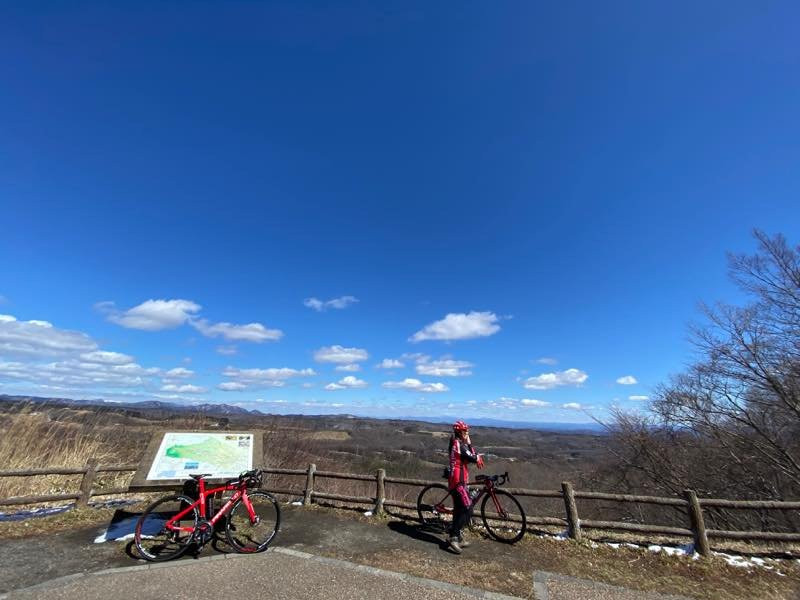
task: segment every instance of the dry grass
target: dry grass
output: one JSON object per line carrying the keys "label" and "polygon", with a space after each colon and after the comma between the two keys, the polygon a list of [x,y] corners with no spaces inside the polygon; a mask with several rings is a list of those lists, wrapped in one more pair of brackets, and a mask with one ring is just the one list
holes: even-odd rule
{"label": "dry grass", "polygon": [[[96,458],[100,463],[117,464],[126,461],[122,449],[100,431],[96,416],[90,416],[84,423],[52,421],[46,413],[24,407],[17,411],[3,415],[2,423],[6,433],[0,437],[0,462],[4,470],[19,470],[44,467],[83,467],[89,458]],[[50,475],[31,477],[9,477],[0,479],[0,497],[5,497],[63,493],[74,492],[80,484],[81,475],[67,476]],[[126,479],[129,475],[117,476],[104,476],[97,486],[117,487],[118,482]]]}
{"label": "dry grass", "polygon": [[304,434],[307,439],[316,440],[339,441],[343,441],[349,439],[351,436],[349,432],[343,431],[318,431]]}

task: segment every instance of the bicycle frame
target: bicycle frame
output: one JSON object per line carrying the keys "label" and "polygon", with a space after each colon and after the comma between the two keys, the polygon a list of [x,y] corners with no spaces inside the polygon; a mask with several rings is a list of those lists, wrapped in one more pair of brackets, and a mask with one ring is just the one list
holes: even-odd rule
{"label": "bicycle frame", "polygon": [[[480,484],[483,486],[477,495],[472,500],[471,508],[477,505],[479,501],[485,494],[489,494],[500,516],[506,518],[508,515],[499,502],[494,492],[495,486],[491,480],[485,480],[482,482],[476,482],[478,481],[468,483],[467,486]],[[444,505],[445,499],[450,496],[452,492],[448,491],[447,495],[439,503],[435,505],[436,510],[441,513],[449,513],[453,511]]]}
{"label": "bicycle frame", "polygon": [[223,491],[235,491],[230,499],[208,520],[213,527],[230,509],[237,500],[242,499],[252,524],[256,523],[257,519],[255,512],[247,494],[247,488],[242,484],[228,484],[207,490],[203,479],[198,480],[199,497],[196,501],[169,519],[165,522],[165,527],[170,530],[190,533],[194,531],[194,527],[182,527],[177,523],[188,514],[198,507],[201,519],[207,519],[207,501],[208,497]]}

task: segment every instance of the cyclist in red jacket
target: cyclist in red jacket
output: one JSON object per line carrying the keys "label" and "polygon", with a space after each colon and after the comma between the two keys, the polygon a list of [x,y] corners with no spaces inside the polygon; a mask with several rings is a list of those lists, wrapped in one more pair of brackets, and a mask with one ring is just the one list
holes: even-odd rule
{"label": "cyclist in red jacket", "polygon": [[460,554],[463,548],[470,544],[464,540],[461,529],[468,523],[471,516],[472,502],[467,485],[469,480],[468,463],[476,463],[479,469],[483,467],[483,457],[475,452],[469,437],[469,427],[464,421],[458,420],[453,425],[453,434],[450,439],[449,446],[449,464],[450,470],[448,486],[454,501],[454,510],[452,526],[449,533],[448,546],[453,552]]}

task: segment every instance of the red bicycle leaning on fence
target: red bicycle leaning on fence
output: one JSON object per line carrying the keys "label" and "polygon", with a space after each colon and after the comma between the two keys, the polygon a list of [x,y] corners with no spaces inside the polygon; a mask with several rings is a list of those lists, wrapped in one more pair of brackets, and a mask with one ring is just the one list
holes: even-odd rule
{"label": "red bicycle leaning on fence", "polygon": [[[483,484],[482,488],[473,499],[473,507],[483,498],[480,508],[481,516],[486,531],[496,540],[506,543],[515,543],[523,537],[526,529],[526,518],[521,504],[511,493],[497,488],[509,481],[508,471],[501,475],[478,475],[474,484],[468,485]],[[421,522],[430,528],[440,532],[449,530],[453,515],[453,497],[444,484],[430,484],[421,490],[417,502],[417,509]]]}
{"label": "red bicycle leaning on fence", "polygon": [[[229,480],[219,487],[207,489],[205,479],[209,474],[190,475],[197,483],[198,494],[196,499],[183,494],[177,494],[163,497],[151,504],[140,517],[136,525],[134,537],[136,547],[141,556],[149,561],[159,562],[179,557],[186,552],[191,545],[201,546],[213,539],[217,523],[224,518],[227,541],[234,550],[241,553],[252,553],[264,551],[274,538],[280,527],[280,511],[278,503],[269,493],[258,489],[262,483],[263,473],[257,469],[243,473],[236,479]],[[214,496],[225,492],[234,492],[215,513],[213,509]]]}

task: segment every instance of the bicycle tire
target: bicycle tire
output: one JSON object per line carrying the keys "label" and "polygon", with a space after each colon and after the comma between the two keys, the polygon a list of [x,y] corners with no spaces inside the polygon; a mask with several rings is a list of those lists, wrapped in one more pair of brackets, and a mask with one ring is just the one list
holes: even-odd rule
{"label": "bicycle tire", "polygon": [[255,553],[264,551],[274,539],[280,528],[280,509],[277,501],[269,493],[259,490],[255,490],[246,492],[258,519],[256,523],[251,522],[247,508],[242,499],[238,500],[232,507],[227,517],[225,529],[229,544],[239,553]]}
{"label": "bicycle tire", "polygon": [[192,532],[177,532],[168,530],[163,526],[168,519],[194,504],[194,500],[187,496],[177,494],[160,498],[148,506],[137,521],[134,536],[134,542],[139,555],[146,560],[153,562],[160,562],[177,558],[185,553],[194,540],[195,533],[199,520],[199,511],[196,505],[181,521],[184,527],[192,523]]}
{"label": "bicycle tire", "polygon": [[526,519],[524,511],[518,500],[511,494],[503,490],[494,489],[494,494],[500,506],[500,511],[496,506],[491,494],[486,494],[481,505],[481,517],[485,528],[491,537],[500,542],[511,544],[521,540],[526,530]]}
{"label": "bicycle tire", "polygon": [[417,510],[421,523],[431,529],[442,532],[449,530],[452,523],[454,508],[452,495],[444,484],[431,484],[423,488],[418,496],[417,503]]}

